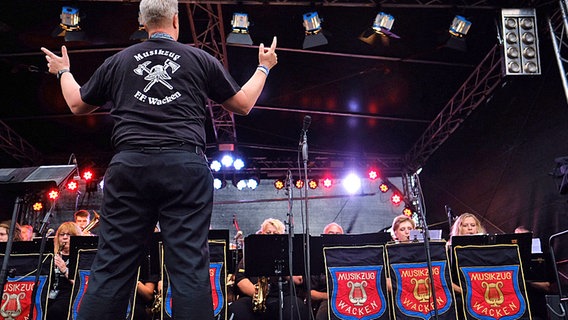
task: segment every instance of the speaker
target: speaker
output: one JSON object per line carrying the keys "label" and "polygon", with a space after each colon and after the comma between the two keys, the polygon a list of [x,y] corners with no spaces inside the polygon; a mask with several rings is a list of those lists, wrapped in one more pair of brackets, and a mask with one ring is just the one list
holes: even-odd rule
{"label": "speaker", "polygon": [[548,316],[548,320],[568,320],[568,314],[566,313],[566,309],[567,305],[568,304],[564,303],[564,308],[561,308],[559,295],[546,295],[547,312]]}

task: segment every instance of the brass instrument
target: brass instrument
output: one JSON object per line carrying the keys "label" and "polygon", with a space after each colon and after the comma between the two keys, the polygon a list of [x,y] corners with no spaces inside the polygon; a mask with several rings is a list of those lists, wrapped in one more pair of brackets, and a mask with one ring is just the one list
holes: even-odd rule
{"label": "brass instrument", "polygon": [[261,313],[266,311],[266,298],[269,292],[268,279],[267,277],[260,277],[258,281],[255,285],[255,292],[253,298],[253,311],[256,312]]}
{"label": "brass instrument", "polygon": [[152,313],[153,314],[159,314],[161,313],[162,299],[162,294],[159,292],[155,291],[154,296],[150,310]]}
{"label": "brass instrument", "polygon": [[100,220],[100,216],[94,209],[93,211],[93,219],[87,224],[83,230],[82,229],[83,234],[89,234],[90,230],[91,230],[97,226],[98,226]]}

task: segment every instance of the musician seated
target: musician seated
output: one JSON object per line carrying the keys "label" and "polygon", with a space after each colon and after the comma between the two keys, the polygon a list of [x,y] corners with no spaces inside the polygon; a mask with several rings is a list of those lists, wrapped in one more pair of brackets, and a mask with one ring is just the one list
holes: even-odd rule
{"label": "musician seated", "polygon": [[[278,279],[274,277],[270,278],[266,278],[268,285],[268,292],[264,292],[260,288],[258,277],[247,278],[244,273],[245,272],[242,258],[238,265],[238,269],[235,276],[235,281],[239,294],[239,298],[228,307],[229,319],[238,320],[260,319],[273,320],[279,319],[279,300]],[[295,296],[290,293],[288,281],[290,278],[286,277],[285,282],[282,286],[283,294],[284,298],[283,319],[303,320],[308,319],[308,311],[302,299]],[[280,220],[269,218],[262,223],[259,234],[285,234],[285,229],[284,225]],[[293,276],[294,285],[301,285],[303,281],[301,276]],[[293,308],[291,312],[291,305]]]}
{"label": "musician seated", "polygon": [[94,227],[93,223],[95,223],[95,221],[94,220],[92,224],[91,217],[90,212],[86,210],[79,210],[74,213],[74,221],[80,228],[84,236],[93,236],[92,229]]}
{"label": "musician seated", "polygon": [[68,270],[69,261],[70,237],[81,235],[81,231],[77,224],[73,222],[64,222],[59,227],[56,232],[54,239],[54,271],[52,275],[51,285],[48,297],[48,302],[46,315],[48,320],[56,320],[67,319],[73,284],[69,277],[69,268]]}
{"label": "musician seated", "polygon": [[[11,222],[11,220],[8,220],[0,222],[0,242],[7,242],[9,237]],[[14,230],[13,239],[13,241],[21,241],[21,229],[20,225],[16,222]]]}
{"label": "musician seated", "polygon": [[32,241],[34,236],[34,231],[32,226],[30,225],[22,225],[21,228],[21,241]]}
{"label": "musician seated", "polygon": [[[327,291],[327,283],[326,278],[324,274],[319,275],[311,275],[311,295],[312,303],[315,313],[315,320],[323,320],[328,319],[328,305],[329,297]],[[344,234],[344,230],[338,223],[332,222],[324,227],[323,234]]]}

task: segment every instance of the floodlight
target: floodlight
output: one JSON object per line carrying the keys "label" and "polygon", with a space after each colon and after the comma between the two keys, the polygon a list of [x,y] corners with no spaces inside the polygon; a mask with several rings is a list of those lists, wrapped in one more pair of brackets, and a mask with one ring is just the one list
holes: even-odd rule
{"label": "floodlight", "polygon": [[446,43],[446,47],[460,51],[467,51],[466,39],[465,38],[472,24],[472,23],[462,16],[456,15],[453,20],[450,26],[448,31],[450,35],[450,37]]}
{"label": "floodlight", "polygon": [[79,9],[73,7],[63,6],[61,16],[60,14],[61,23],[56,27],[52,33],[52,37],[64,37],[65,41],[81,41],[85,39],[85,33],[81,29],[79,25],[80,18],[79,15]]}
{"label": "floodlight", "polygon": [[505,62],[504,66],[506,75],[537,75],[541,73],[536,22],[536,13],[535,9],[502,9],[502,19],[501,23],[502,31]]}
{"label": "floodlight", "polygon": [[227,184],[225,179],[223,178],[214,178],[214,184],[213,182],[214,188],[214,189],[218,190],[224,188],[226,185]]}
{"label": "floodlight", "polygon": [[321,21],[317,12],[310,12],[303,15],[303,25],[305,29],[305,36],[303,44],[303,49],[324,45],[326,45],[328,42],[326,38],[322,32]]}
{"label": "floodlight", "polygon": [[227,43],[238,44],[252,45],[253,42],[249,34],[249,27],[250,23],[248,19],[248,14],[244,13],[240,13],[234,12],[231,20],[232,30],[227,37]]}
{"label": "floodlight", "polygon": [[391,32],[392,27],[394,23],[395,19],[392,15],[383,12],[379,12],[376,16],[372,25],[372,27],[366,30],[360,35],[359,39],[364,42],[372,46],[379,37],[384,46],[389,44],[389,38],[400,38],[399,36]]}

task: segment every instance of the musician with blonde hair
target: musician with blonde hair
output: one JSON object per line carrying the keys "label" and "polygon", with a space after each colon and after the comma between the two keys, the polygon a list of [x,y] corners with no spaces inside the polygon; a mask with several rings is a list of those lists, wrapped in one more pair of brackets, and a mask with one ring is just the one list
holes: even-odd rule
{"label": "musician with blonde hair", "polygon": [[83,235],[78,225],[73,222],[68,221],[61,224],[57,230],[54,239],[54,271],[52,274],[52,279],[48,299],[47,314],[47,320],[57,320],[66,319],[69,311],[69,306],[72,289],[72,281],[69,277],[69,271],[68,267],[69,263],[70,243],[71,236],[76,236]]}

